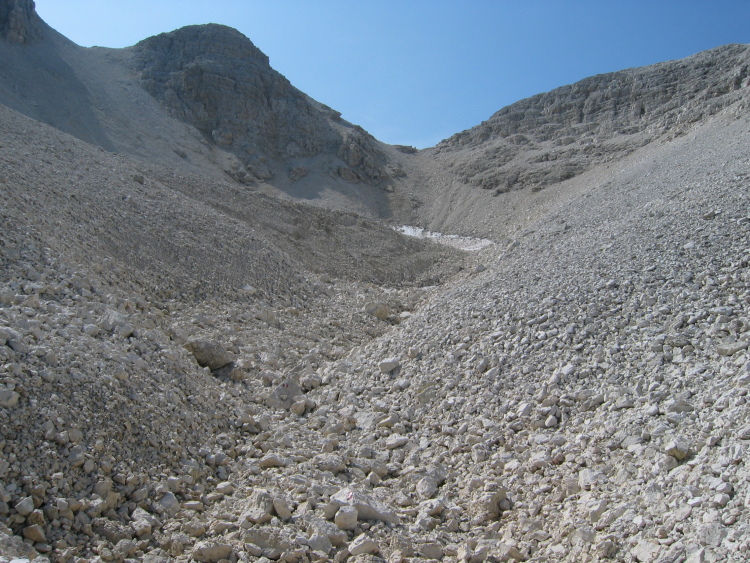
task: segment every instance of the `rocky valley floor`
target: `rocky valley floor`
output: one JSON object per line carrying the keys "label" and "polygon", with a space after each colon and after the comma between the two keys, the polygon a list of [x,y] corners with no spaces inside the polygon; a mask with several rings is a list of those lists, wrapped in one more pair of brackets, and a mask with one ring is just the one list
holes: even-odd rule
{"label": "rocky valley floor", "polygon": [[[31,0],[0,0],[0,450],[0,563],[249,562],[273,563],[550,562],[740,563],[750,560],[750,150],[748,46],[729,45],[677,61],[593,77],[519,102],[429,149],[386,145],[292,86],[244,35],[223,25],[192,26],[153,37],[127,49],[80,48],[41,22]],[[432,231],[472,238],[409,237],[396,229],[417,234]]]}
{"label": "rocky valley floor", "polygon": [[[373,251],[370,263],[351,260],[350,275],[315,272],[292,243],[280,247],[257,226],[254,239],[268,258],[256,263],[230,262],[232,236],[243,236],[252,218],[235,216],[232,226],[214,224],[216,210],[182,217],[225,246],[196,283],[189,283],[190,256],[149,259],[149,240],[161,234],[210,260],[210,241],[189,240],[191,229],[157,228],[169,207],[170,183],[155,172],[132,169],[129,160],[100,154],[7,114],[0,155],[4,159],[2,273],[0,282],[0,561],[746,561],[750,556],[750,121],[727,112],[667,144],[656,142],[607,168],[598,168],[529,198],[529,215],[495,244],[472,254],[409,242],[386,226],[352,226],[361,236],[400,237],[377,248],[403,248],[392,256],[399,276],[364,274],[389,265]],[[48,162],[42,154],[27,168],[33,140],[45,135]],[[310,222],[288,242],[320,236],[326,227]],[[100,187],[85,187],[87,166],[110,176]],[[118,247],[112,228],[130,225],[129,246]],[[397,257],[426,253],[432,271]],[[48,148],[71,142],[69,158]],[[103,221],[108,205],[123,218]],[[66,162],[77,162],[82,172],[77,180]],[[40,217],[41,202],[56,208]]]}

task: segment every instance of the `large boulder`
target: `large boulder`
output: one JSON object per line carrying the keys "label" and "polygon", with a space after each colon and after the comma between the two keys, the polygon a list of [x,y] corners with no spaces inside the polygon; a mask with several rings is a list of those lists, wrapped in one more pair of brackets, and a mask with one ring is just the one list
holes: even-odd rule
{"label": "large boulder", "polygon": [[207,367],[212,371],[218,370],[230,364],[234,361],[234,357],[221,345],[215,341],[200,339],[194,339],[187,342],[185,346],[187,350],[191,352],[201,367]]}

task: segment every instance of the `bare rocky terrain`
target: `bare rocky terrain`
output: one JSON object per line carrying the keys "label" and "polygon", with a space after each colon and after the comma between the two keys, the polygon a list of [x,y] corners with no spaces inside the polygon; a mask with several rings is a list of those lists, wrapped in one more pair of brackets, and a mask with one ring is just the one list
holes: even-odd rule
{"label": "bare rocky terrain", "polygon": [[[30,0],[0,1],[0,561],[104,562],[467,562],[502,561],[741,562],[750,559],[750,409],[750,119],[748,115],[748,47],[732,45],[673,62],[599,76],[508,106],[483,123],[423,151],[387,146],[293,87],[242,34],[221,26],[195,26],[150,38],[128,49],[81,49],[41,22]],[[490,238],[494,243],[470,252],[397,231],[404,223],[443,233]]]}

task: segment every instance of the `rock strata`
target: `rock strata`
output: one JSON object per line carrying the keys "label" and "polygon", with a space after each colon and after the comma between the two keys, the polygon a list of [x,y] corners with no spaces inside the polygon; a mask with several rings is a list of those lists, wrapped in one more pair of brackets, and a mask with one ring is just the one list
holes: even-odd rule
{"label": "rock strata", "polygon": [[681,60],[661,63],[652,66],[599,75],[518,102],[500,110],[482,124],[444,140],[434,148],[445,156],[464,183],[500,193],[525,188],[539,189],[573,177],[598,164],[615,160],[664,135],[674,136],[682,134],[697,120],[717,112],[741,98],[741,89],[748,87],[750,51],[747,45],[728,45]]}
{"label": "rock strata", "polygon": [[3,0],[0,4],[0,38],[10,42],[25,44],[41,39],[43,23],[36,13],[33,0]]}
{"label": "rock strata", "polygon": [[338,174],[346,181],[376,184],[388,178],[387,160],[376,140],[364,131],[345,122],[333,110],[314,101],[291,85],[288,80],[271,68],[267,57],[239,32],[229,27],[213,25],[190,26],[146,39],[133,47],[133,64],[140,76],[140,85],[161,102],[172,115],[195,126],[209,142],[232,153],[240,159],[226,171],[236,180],[246,184],[270,181],[280,174],[281,162],[294,159],[295,164],[288,178],[298,180],[308,175],[310,167],[320,167],[319,163],[309,158],[330,154],[339,161],[326,171]]}

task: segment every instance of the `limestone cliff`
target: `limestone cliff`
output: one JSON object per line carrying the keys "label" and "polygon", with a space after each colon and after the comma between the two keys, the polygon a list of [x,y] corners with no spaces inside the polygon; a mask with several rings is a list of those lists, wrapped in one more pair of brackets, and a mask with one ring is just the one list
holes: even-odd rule
{"label": "limestone cliff", "polygon": [[[241,165],[232,174],[240,181],[270,180],[276,175],[277,164],[296,159],[307,159],[322,155],[334,155],[339,162],[329,162],[327,171],[348,181],[375,184],[385,178],[385,157],[374,139],[364,131],[340,119],[340,114],[313,100],[290,84],[288,80],[270,67],[268,57],[240,32],[226,26],[211,24],[187,27],[146,39],[134,47],[134,66],[139,74],[141,85],[164,105],[172,115],[195,126],[211,143],[237,156]],[[303,174],[297,162],[292,176]]]}
{"label": "limestone cliff", "polygon": [[437,145],[435,152],[450,163],[453,170],[464,183],[501,192],[528,187],[537,189],[577,175],[595,164],[619,158],[665,134],[675,136],[684,133],[689,125],[717,112],[739,99],[748,83],[748,69],[750,65],[750,45],[727,45],[680,60],[590,77],[576,83],[525,99],[499,110],[488,120],[473,128],[453,136]]}

